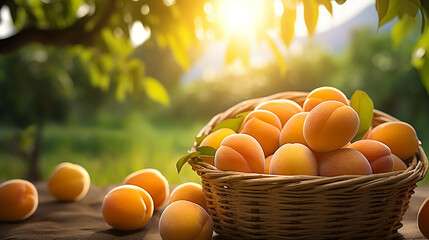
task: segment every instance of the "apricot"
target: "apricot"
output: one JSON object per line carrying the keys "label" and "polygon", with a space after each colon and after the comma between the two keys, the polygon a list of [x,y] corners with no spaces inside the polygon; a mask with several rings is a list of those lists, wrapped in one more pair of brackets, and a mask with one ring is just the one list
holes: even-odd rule
{"label": "apricot", "polygon": [[318,175],[318,166],[316,158],[310,149],[304,145],[299,143],[293,143],[291,144],[285,144],[278,149],[274,154],[271,160],[269,168],[269,174],[288,175]]}
{"label": "apricot", "polygon": [[124,184],[134,185],[140,187],[148,192],[153,200],[155,210],[156,209],[160,208],[168,199],[170,191],[169,188],[169,184],[167,180],[161,173],[161,172],[155,169],[147,168],[149,169],[143,169],[135,172],[131,174],[126,177],[123,183]]}
{"label": "apricot", "polygon": [[90,177],[86,169],[79,165],[67,162],[63,162],[56,166],[53,171],[48,181],[48,189],[51,194],[58,200],[63,201],[78,201],[84,197],[87,193],[89,189],[90,185]]}
{"label": "apricot", "polygon": [[149,193],[142,188],[132,185],[122,185],[115,188],[108,192],[102,203],[102,213],[103,217],[108,224],[114,228],[120,230],[135,230],[144,227],[147,222],[151,219],[154,211],[154,203]]}
{"label": "apricot", "polygon": [[292,117],[289,120],[284,126],[280,134],[279,141],[279,145],[281,146],[287,143],[300,143],[305,145],[308,146],[306,142],[303,134],[303,130],[304,122],[308,114],[308,112],[302,112],[297,114],[296,114]]}
{"label": "apricot", "polygon": [[310,111],[315,107],[322,102],[330,100],[333,100],[341,102],[346,105],[350,105],[349,104],[347,97],[339,90],[335,88],[331,87],[320,87],[315,89],[308,94],[306,99],[304,102],[303,107],[303,111]]}
{"label": "apricot", "polygon": [[349,106],[347,106],[340,102],[336,101],[326,101],[321,103],[311,110],[306,118],[304,123],[303,134],[306,142],[311,149],[320,152],[327,152],[342,148],[344,146],[350,141],[351,141],[358,131],[359,123],[359,118],[355,110]]}
{"label": "apricot", "polygon": [[379,141],[387,145],[391,150],[391,152],[403,160],[405,160],[412,156],[418,150],[419,142],[416,132],[412,126],[407,123],[403,122],[385,122],[375,127],[369,134],[368,138]]}
{"label": "apricot", "polygon": [[266,110],[271,112],[275,114],[279,119],[281,123],[282,128],[290,118],[296,114],[300,112],[302,112],[302,107],[294,101],[286,99],[275,99],[277,100],[272,100],[266,101],[258,105],[255,109],[256,110]]}
{"label": "apricot", "polygon": [[242,129],[240,133],[249,135],[253,137],[258,141],[262,148],[264,152],[265,156],[268,156],[274,153],[274,152],[279,146],[279,137],[281,129],[281,125],[280,121],[276,115],[271,112],[264,110],[256,110],[248,114],[244,120],[242,125]]}
{"label": "apricot", "polygon": [[325,154],[319,161],[319,175],[324,176],[329,176],[352,175],[367,175],[372,174],[371,166],[366,158],[363,154],[356,150],[349,148],[343,148]]}
{"label": "apricot", "polygon": [[[211,133],[201,142],[200,146],[209,146],[218,149],[221,143],[225,137],[230,135],[235,134],[235,131],[231,129],[227,128],[221,128]],[[208,164],[214,165],[214,157],[200,156],[200,159],[205,162],[210,163]]]}
{"label": "apricot", "polygon": [[429,196],[423,203],[420,208],[418,214],[417,220],[420,231],[428,240],[429,238]]}
{"label": "apricot", "polygon": [[0,222],[11,222],[24,220],[31,216],[36,210],[38,206],[38,193],[35,187],[32,183],[25,180],[17,179],[13,179],[0,184]]}
{"label": "apricot", "polygon": [[199,205],[185,200],[180,200],[174,202],[167,206],[160,216],[159,225],[159,232],[163,240],[211,240],[213,233],[213,221],[206,211]]}
{"label": "apricot", "polygon": [[263,173],[264,169],[264,163],[265,159],[263,150],[259,143],[252,136],[245,134],[235,134],[226,137],[222,142],[221,145],[215,154],[215,158],[214,163],[216,168],[227,171],[229,170],[234,171],[248,172]]}
{"label": "apricot", "polygon": [[378,173],[391,172],[393,169],[394,161],[391,155],[390,148],[386,145],[378,141],[372,140],[360,140],[351,144],[349,147],[358,151],[362,153],[370,163],[373,173]]}
{"label": "apricot", "polygon": [[173,202],[180,200],[185,200],[198,204],[202,207],[207,210],[207,204],[204,192],[202,186],[199,184],[191,182],[187,182],[189,183],[184,183],[176,187],[171,193],[169,203],[170,204]]}
{"label": "apricot", "polygon": [[269,169],[272,158],[273,155],[271,155],[265,158],[265,165],[264,172],[262,173],[266,174],[269,174]]}
{"label": "apricot", "polygon": [[391,171],[402,171],[407,169],[407,166],[400,158],[393,154],[391,154],[391,155],[393,159],[393,170]]}

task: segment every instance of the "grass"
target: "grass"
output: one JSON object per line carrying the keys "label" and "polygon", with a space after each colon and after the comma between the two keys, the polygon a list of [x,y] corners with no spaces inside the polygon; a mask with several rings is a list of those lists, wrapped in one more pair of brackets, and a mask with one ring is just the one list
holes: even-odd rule
{"label": "grass", "polygon": [[[101,186],[122,182],[127,175],[143,168],[155,168],[161,171],[171,184],[175,184],[189,181],[200,182],[199,176],[187,164],[179,175],[175,166],[176,161],[185,154],[192,145],[194,137],[204,123],[189,123],[184,125],[180,123],[152,124],[137,114],[132,114],[126,118],[121,126],[111,127],[107,126],[70,125],[63,126],[57,125],[48,125],[45,130],[40,166],[44,180],[48,179],[51,172],[56,165],[65,161],[79,164],[86,168],[90,175],[92,183]],[[0,179],[20,178],[25,175],[26,162],[15,156],[0,151]],[[7,129],[0,129],[0,134],[7,131]]]}

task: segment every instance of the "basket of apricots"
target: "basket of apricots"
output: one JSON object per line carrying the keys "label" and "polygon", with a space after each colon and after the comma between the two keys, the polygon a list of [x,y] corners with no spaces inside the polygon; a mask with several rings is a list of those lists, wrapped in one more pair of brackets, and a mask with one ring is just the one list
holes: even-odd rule
{"label": "basket of apricots", "polygon": [[178,171],[187,161],[200,176],[207,202],[207,209],[214,222],[214,231],[228,239],[390,239],[398,236],[398,229],[402,227],[401,220],[417,182],[423,179],[428,169],[428,161],[412,126],[374,108],[372,101],[366,93],[359,90],[349,99],[338,89],[331,87],[321,87],[309,92],[285,92],[265,97],[244,101],[213,117],[197,136],[190,153],[177,162]]}

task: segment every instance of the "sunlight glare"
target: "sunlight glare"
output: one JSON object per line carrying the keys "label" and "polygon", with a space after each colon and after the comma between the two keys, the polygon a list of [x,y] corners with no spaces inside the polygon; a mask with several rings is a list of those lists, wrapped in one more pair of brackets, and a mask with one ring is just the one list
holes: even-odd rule
{"label": "sunlight glare", "polygon": [[130,33],[131,42],[133,47],[135,47],[140,45],[143,43],[150,37],[151,33],[150,28],[148,27],[144,27],[142,23],[139,21],[137,21],[133,23]]}
{"label": "sunlight glare", "polygon": [[248,36],[255,30],[255,24],[262,18],[262,14],[261,10],[262,9],[263,0],[219,0],[218,4],[216,4],[217,8],[217,16],[219,19],[223,28],[227,34],[238,33]]}

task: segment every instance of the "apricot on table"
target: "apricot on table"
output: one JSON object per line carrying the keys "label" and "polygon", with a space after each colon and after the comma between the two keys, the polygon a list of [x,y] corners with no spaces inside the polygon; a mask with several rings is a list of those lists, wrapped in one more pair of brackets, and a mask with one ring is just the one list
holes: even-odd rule
{"label": "apricot on table", "polygon": [[390,172],[393,170],[394,162],[393,157],[392,159],[390,148],[386,145],[378,141],[366,139],[364,140],[360,140],[353,143],[348,147],[356,150],[362,153],[366,157],[370,164],[372,169],[372,173],[379,173]]}
{"label": "apricot on table", "polygon": [[255,138],[249,135],[245,134],[235,134],[226,137],[221,144],[221,145],[215,154],[215,158],[214,163],[216,168],[227,171],[235,171],[248,172],[263,173],[264,169],[264,165],[265,157],[262,148]]}
{"label": "apricot on table", "polygon": [[212,238],[213,230],[213,221],[206,211],[199,205],[185,200],[179,200],[168,205],[162,213],[159,222],[159,232],[163,240],[209,240]]}
{"label": "apricot on table", "polygon": [[374,128],[369,134],[368,139],[371,139],[379,141],[387,145],[391,150],[391,152],[403,160],[405,160],[412,156],[417,150],[419,145],[419,141],[415,130],[410,124],[403,122],[396,121],[398,122],[386,122],[379,125]]}
{"label": "apricot on table", "polygon": [[153,201],[148,192],[141,188],[133,185],[122,185],[115,188],[108,192],[102,203],[102,213],[103,217],[108,224],[114,228],[120,230],[135,230],[144,227],[151,218],[154,211],[154,206]]}
{"label": "apricot on table", "polygon": [[302,112],[302,107],[294,101],[286,99],[277,99],[275,100],[271,100],[260,103],[255,109],[256,110],[266,110],[271,112],[275,114],[279,119],[281,123],[281,127],[283,127],[290,118],[296,114],[300,112]]}
{"label": "apricot on table", "polygon": [[391,155],[393,159],[393,170],[391,171],[399,171],[406,170],[407,168],[407,166],[404,161],[403,162],[400,158],[393,154],[391,154]]}
{"label": "apricot on table", "polygon": [[418,222],[418,226],[422,234],[428,239],[429,239],[429,196],[423,203],[420,208],[418,213],[417,222]]}
{"label": "apricot on table", "polygon": [[300,143],[305,145],[308,146],[306,142],[303,134],[303,130],[304,122],[308,114],[308,112],[302,112],[297,114],[296,114],[292,117],[289,120],[284,126],[280,134],[279,141],[279,145],[281,146],[287,143]]}
{"label": "apricot on table", "polygon": [[372,170],[370,165],[368,161],[364,155],[358,151],[354,149],[348,148],[343,148],[328,153],[323,156],[319,162],[319,175],[324,176],[329,176],[352,175],[367,175],[372,174]]}
{"label": "apricot on table", "polygon": [[270,163],[269,172],[270,174],[287,175],[318,175],[318,164],[316,158],[310,149],[304,145],[299,143],[288,144],[283,145],[274,153]]}
{"label": "apricot on table", "polygon": [[13,179],[0,184],[0,222],[11,222],[24,220],[31,216],[36,210],[38,206],[38,193],[34,185],[30,182],[25,180],[19,179]]}
{"label": "apricot on table", "polygon": [[319,87],[310,92],[307,96],[305,101],[304,102],[303,107],[303,111],[310,111],[315,107],[322,102],[330,100],[333,100],[341,102],[346,105],[350,105],[349,104],[347,97],[339,90],[335,88],[331,87]]}
{"label": "apricot on table", "polygon": [[254,110],[246,116],[242,124],[242,128],[240,133],[249,135],[253,137],[258,141],[262,148],[264,152],[265,156],[268,156],[274,153],[274,152],[279,146],[279,137],[281,129],[281,125],[280,121],[276,115],[271,112],[264,110]]}
{"label": "apricot on table", "polygon": [[87,193],[89,189],[90,185],[90,177],[86,169],[79,165],[67,162],[63,162],[56,166],[53,171],[48,181],[48,189],[51,194],[57,199],[61,201],[78,201],[84,197]]}
{"label": "apricot on table", "polygon": [[358,130],[359,124],[359,117],[355,110],[349,106],[337,101],[326,101],[321,103],[311,110],[306,118],[304,123],[303,134],[306,142],[311,149],[318,152],[327,152],[342,148],[344,146],[353,139]]}
{"label": "apricot on table", "polygon": [[[215,148],[213,149],[218,149],[221,143],[225,137],[230,135],[235,134],[235,131],[229,128],[221,128],[211,133],[205,138],[203,140],[200,145],[201,146],[209,146]],[[208,163],[212,165],[214,165],[214,157],[210,157],[206,156],[202,157],[200,155],[201,160]]]}
{"label": "apricot on table", "polygon": [[207,204],[204,192],[202,186],[199,184],[191,182],[187,182],[180,185],[175,188],[171,193],[169,203],[170,204],[173,202],[180,200],[185,200],[196,203],[202,207],[207,210]]}
{"label": "apricot on table", "polygon": [[134,185],[140,187],[148,192],[153,200],[155,210],[156,209],[160,208],[168,199],[170,193],[168,180],[163,176],[161,172],[155,169],[147,168],[148,169],[143,169],[135,172],[131,174],[126,177],[123,183],[124,184]]}

